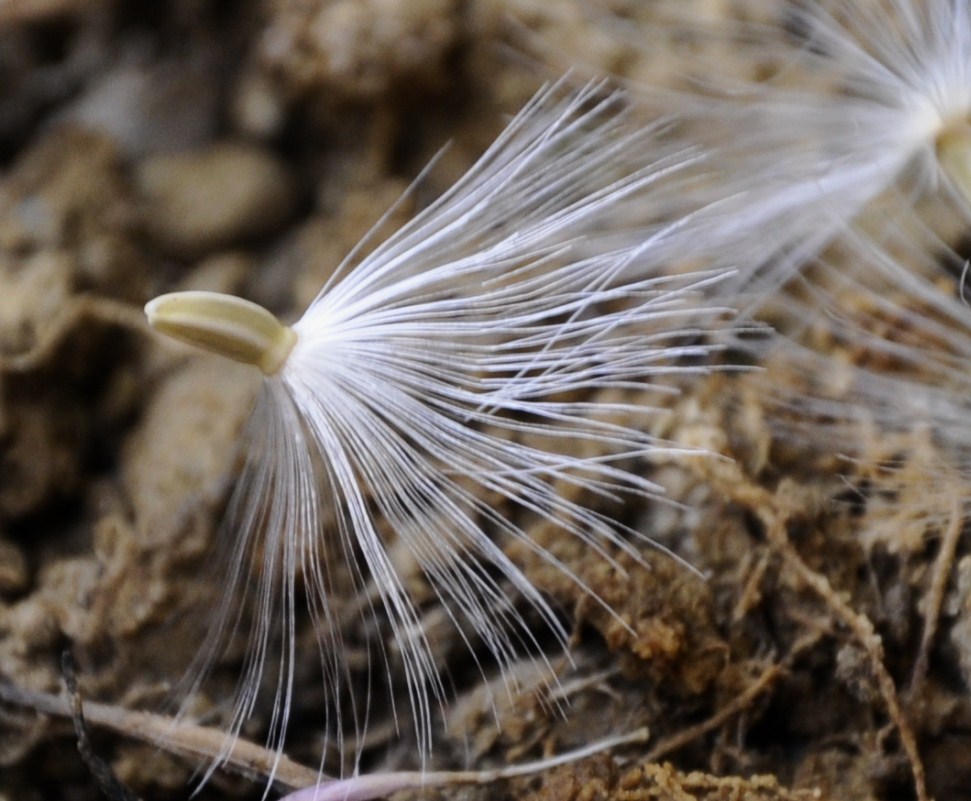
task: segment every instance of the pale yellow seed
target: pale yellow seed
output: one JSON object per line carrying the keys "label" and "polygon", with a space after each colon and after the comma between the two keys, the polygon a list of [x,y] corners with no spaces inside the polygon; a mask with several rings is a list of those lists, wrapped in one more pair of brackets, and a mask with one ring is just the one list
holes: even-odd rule
{"label": "pale yellow seed", "polygon": [[956,189],[960,191],[966,201],[971,204],[971,127],[965,124],[950,127],[940,134],[936,142],[937,158],[943,171],[948,177]]}
{"label": "pale yellow seed", "polygon": [[163,295],[149,302],[145,308],[149,323],[155,330],[179,340],[211,351],[228,358],[259,367],[265,375],[273,375],[283,366],[297,339],[296,333],[264,308],[250,301],[226,294],[202,291],[186,291]]}

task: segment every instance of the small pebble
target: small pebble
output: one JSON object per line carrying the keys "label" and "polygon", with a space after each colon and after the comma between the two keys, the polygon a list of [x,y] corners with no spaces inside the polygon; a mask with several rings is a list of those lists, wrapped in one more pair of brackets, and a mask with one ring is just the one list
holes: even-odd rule
{"label": "small pebble", "polygon": [[8,596],[22,592],[27,589],[29,576],[26,558],[21,548],[6,540],[0,539],[0,596]]}
{"label": "small pebble", "polygon": [[295,178],[282,161],[264,149],[244,144],[219,144],[203,149],[169,155],[159,155],[145,160],[136,170],[136,184],[145,204],[146,221],[150,232],[160,247],[176,256],[192,257],[271,234],[279,229],[290,217],[296,207],[297,195]]}

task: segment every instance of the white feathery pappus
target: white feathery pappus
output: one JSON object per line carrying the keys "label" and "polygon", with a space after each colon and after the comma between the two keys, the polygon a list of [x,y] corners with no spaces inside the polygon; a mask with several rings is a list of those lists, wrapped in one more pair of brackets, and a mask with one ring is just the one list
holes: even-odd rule
{"label": "white feathery pappus", "polygon": [[[145,307],[153,328],[262,369],[265,378],[244,439],[246,460],[223,529],[230,543],[223,599],[194,673],[200,680],[242,621],[243,595],[254,604],[249,643],[228,730],[230,745],[265,693],[273,693],[268,744],[282,753],[294,699],[297,618],[304,607],[313,619],[327,700],[323,714],[341,752],[356,748],[368,721],[370,701],[343,701],[350,674],[343,645],[345,624],[332,590],[349,579],[366,600],[357,611],[362,620],[384,616],[398,653],[422,760],[432,747],[433,711],[447,696],[416,606],[389,553],[388,536],[406,549],[449,614],[503,672],[524,654],[545,660],[534,626],[536,618],[564,647],[569,633],[557,613],[502,549],[501,540],[530,543],[529,533],[504,507],[549,521],[612,562],[611,552],[636,553],[648,535],[628,532],[605,513],[588,508],[558,492],[564,485],[600,497],[658,496],[661,488],[627,466],[632,460],[696,452],[658,439],[646,430],[665,410],[622,399],[604,400],[594,393],[658,388],[663,377],[701,371],[715,346],[700,331],[727,311],[701,304],[702,291],[728,271],[667,277],[656,263],[649,278],[624,279],[632,268],[642,275],[671,229],[644,232],[641,243],[621,247],[610,229],[611,212],[698,156],[664,149],[656,132],[630,123],[622,94],[594,84],[572,92],[559,83],[540,91],[458,183],[353,267],[354,252],[291,327],[250,301],[211,293],[175,293],[157,298]],[[554,555],[533,544],[541,558],[569,573]],[[371,667],[388,670],[389,655],[383,650]],[[501,509],[483,499],[487,495],[504,500]],[[532,608],[531,623],[515,600]],[[263,681],[270,663],[276,675]]]}
{"label": "white feathery pappus", "polygon": [[738,287],[769,296],[889,192],[915,207],[924,195],[940,193],[966,219],[971,220],[971,6],[964,0],[862,0],[855,2],[786,0],[765,9],[765,22],[720,21],[717,30],[677,14],[676,22],[701,42],[734,43],[740,61],[760,65],[758,81],[714,69],[696,75],[694,60],[681,71],[692,76],[693,90],[633,87],[631,93],[654,113],[677,119],[680,140],[707,153],[693,182],[679,182],[667,204],[691,216],[672,252],[683,257],[694,254],[738,267]]}

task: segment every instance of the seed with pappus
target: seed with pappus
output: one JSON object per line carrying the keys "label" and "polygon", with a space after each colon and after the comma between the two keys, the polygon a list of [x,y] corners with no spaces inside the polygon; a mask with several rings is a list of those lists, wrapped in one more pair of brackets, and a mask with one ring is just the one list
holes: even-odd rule
{"label": "seed with pappus", "polygon": [[964,0],[824,0],[809,3],[785,0],[771,17],[775,22],[727,24],[721,20],[717,31],[698,24],[692,29],[680,13],[677,25],[688,25],[700,42],[734,36],[738,55],[774,72],[767,80],[732,79],[730,70],[713,68],[699,74],[694,63],[684,70],[696,76],[694,92],[643,87],[642,96],[654,109],[665,109],[680,120],[684,137],[710,153],[690,195],[679,189],[672,196],[673,208],[702,210],[683,228],[685,245],[739,267],[739,282],[770,290],[789,278],[888,191],[913,204],[930,193],[945,196],[966,219],[971,207],[971,5]]}
{"label": "seed with pappus", "polygon": [[[628,121],[624,96],[593,86],[571,93],[558,84],[535,97],[456,186],[352,268],[340,268],[297,322],[287,327],[263,308],[242,299],[197,291],[162,296],[146,305],[149,321],[159,331],[260,368],[265,377],[246,435],[246,461],[224,528],[232,550],[224,578],[226,595],[199,664],[208,668],[239,623],[244,595],[255,604],[248,652],[229,731],[235,737],[261,697],[264,670],[275,653],[269,745],[282,750],[294,698],[297,616],[304,607],[315,626],[326,691],[326,721],[341,751],[353,753],[362,739],[371,701],[354,702],[335,585],[350,581],[361,594],[364,621],[386,618],[402,666],[399,680],[407,690],[421,759],[430,752],[435,707],[445,701],[444,683],[422,629],[419,610],[390,552],[392,546],[408,553],[469,644],[490,655],[514,690],[511,666],[525,654],[543,660],[541,639],[551,632],[564,648],[569,631],[550,604],[506,555],[501,541],[531,542],[516,514],[547,520],[617,565],[610,553],[638,554],[639,539],[607,516],[563,495],[564,488],[608,500],[660,494],[659,487],[626,465],[638,459],[689,452],[644,432],[664,411],[621,400],[623,393],[660,385],[656,378],[697,371],[715,347],[699,334],[725,310],[697,307],[700,291],[724,276],[715,273],[622,280],[630,267],[644,268],[668,230],[658,230],[634,247],[618,248],[607,224],[615,209],[691,159],[687,154],[663,154],[656,135]],[[553,554],[533,545],[540,557],[569,573]],[[389,670],[390,653],[381,653],[371,669]],[[616,390],[614,402],[595,400],[599,390]]]}
{"label": "seed with pappus", "polygon": [[[853,450],[847,429],[860,430],[860,420],[874,420],[885,430],[900,430],[921,420],[942,431],[949,430],[963,406],[952,347],[961,350],[968,317],[961,303],[961,258],[950,248],[971,224],[971,5],[965,0],[874,0],[802,2],[788,0],[763,5],[764,12],[776,7],[774,21],[728,27],[750,57],[773,67],[773,77],[760,81],[734,80],[713,71],[696,93],[657,93],[658,100],[675,105],[688,139],[706,148],[705,179],[697,181],[698,192],[682,200],[698,210],[682,229],[681,254],[705,252],[707,263],[737,264],[740,281],[752,296],[735,304],[768,309],[798,344],[771,341],[800,389],[778,387],[786,403],[808,413],[812,438],[821,439],[820,419],[834,420],[842,433],[834,439],[842,453]],[[807,328],[824,331],[848,350],[867,352],[873,363],[853,372],[819,350]],[[831,406],[805,385],[834,383],[834,376],[845,376],[846,398]],[[774,291],[798,274],[801,278],[789,296]],[[725,36],[698,26],[699,36]],[[876,365],[892,365],[892,377]]]}

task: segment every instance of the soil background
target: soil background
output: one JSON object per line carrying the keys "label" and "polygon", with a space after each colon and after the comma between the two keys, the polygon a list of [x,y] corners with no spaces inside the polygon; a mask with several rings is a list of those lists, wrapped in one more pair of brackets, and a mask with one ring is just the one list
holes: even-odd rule
{"label": "soil background", "polygon": [[[538,87],[573,65],[575,78],[602,72],[662,87],[691,81],[691,62],[755,78],[767,68],[756,53],[691,37],[690,22],[775,20],[784,12],[772,2],[544,2],[540,0],[159,0],[0,0],[0,678],[7,686],[56,695],[63,693],[61,653],[70,648],[84,699],[166,714],[176,685],[197,652],[219,577],[205,571],[238,463],[238,440],[259,381],[249,371],[159,340],[144,325],[141,305],[164,290],[202,288],[243,294],[290,319],[306,306],[331,272],[438,153],[438,161],[387,223],[398,226],[454,182]],[[689,512],[662,505],[626,508],[623,520],[672,548],[704,577],[649,549],[622,581],[595,556],[537,526],[535,540],[558,555],[629,624],[627,628],[529,552],[510,552],[576,631],[569,660],[552,653],[560,684],[551,692],[531,662],[523,662],[518,693],[489,711],[480,673],[419,575],[413,581],[456,698],[441,721],[430,768],[489,767],[534,759],[647,725],[650,742],[532,777],[483,787],[428,790],[427,796],[454,799],[906,799],[914,797],[914,753],[922,756],[930,793],[941,801],[971,797],[971,544],[960,509],[961,484],[943,477],[930,494],[921,478],[936,458],[934,441],[922,435],[873,438],[873,458],[848,462],[777,435],[750,376],[724,372],[686,386],[664,435],[708,448],[735,461],[644,465]],[[0,709],[0,800],[97,799],[101,792],[78,753],[72,721],[6,703]],[[91,725],[92,748],[143,799],[188,798],[199,762]],[[365,771],[417,768],[404,697],[397,729],[389,708],[376,707],[360,764]],[[323,717],[314,665],[299,674],[287,755],[310,766],[320,766]],[[194,719],[214,727],[225,721],[243,652],[228,652],[191,706]],[[262,798],[261,780],[218,772],[196,798]],[[258,708],[242,734],[259,744],[270,712]],[[340,771],[340,755],[327,753],[326,770]]]}

